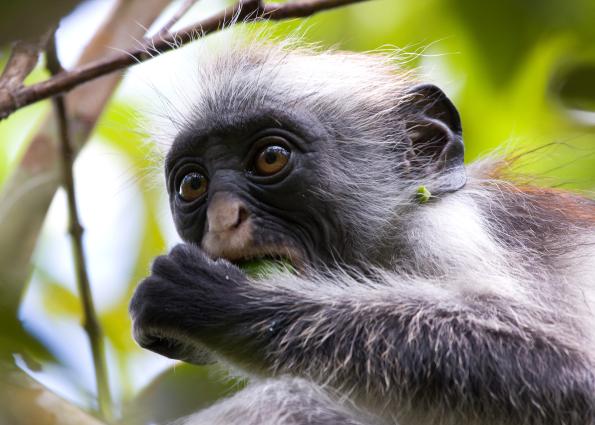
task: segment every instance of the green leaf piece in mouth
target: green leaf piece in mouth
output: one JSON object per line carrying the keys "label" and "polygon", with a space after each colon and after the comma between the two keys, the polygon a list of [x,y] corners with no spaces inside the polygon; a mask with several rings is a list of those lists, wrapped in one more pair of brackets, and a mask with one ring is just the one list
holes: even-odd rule
{"label": "green leaf piece in mouth", "polygon": [[264,279],[276,274],[291,273],[295,273],[296,270],[290,262],[284,259],[258,258],[242,261],[237,264],[250,278],[257,279]]}

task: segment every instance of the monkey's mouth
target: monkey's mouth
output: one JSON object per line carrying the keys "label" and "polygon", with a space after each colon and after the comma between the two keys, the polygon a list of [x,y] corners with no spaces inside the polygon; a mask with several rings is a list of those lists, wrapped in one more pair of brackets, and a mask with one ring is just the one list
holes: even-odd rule
{"label": "monkey's mouth", "polygon": [[263,277],[274,272],[284,272],[299,273],[303,271],[306,263],[304,254],[294,247],[284,246],[265,246],[233,251],[212,253],[206,252],[215,258],[223,258],[229,261],[243,270],[249,275],[255,277]]}

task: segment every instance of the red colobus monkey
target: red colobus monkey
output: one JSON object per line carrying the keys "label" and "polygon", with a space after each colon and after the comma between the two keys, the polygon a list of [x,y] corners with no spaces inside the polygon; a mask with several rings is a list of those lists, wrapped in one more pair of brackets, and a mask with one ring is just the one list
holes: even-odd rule
{"label": "red colobus monkey", "polygon": [[[173,218],[184,243],[154,261],[150,276],[139,285],[130,305],[136,339],[141,346],[173,358],[201,364],[206,352],[252,376],[252,383],[238,394],[186,419],[189,424],[264,425],[373,424],[430,425],[595,425],[595,202],[563,191],[516,185],[500,177],[505,161],[485,161],[465,166],[461,123],[456,108],[437,86],[417,83],[384,55],[321,52],[270,45],[230,48],[201,66],[193,83],[184,89],[189,100],[183,113],[170,114],[173,131],[167,137],[171,146],[165,160],[165,174]],[[248,277],[237,264],[254,258],[283,259],[296,271],[258,278]]]}

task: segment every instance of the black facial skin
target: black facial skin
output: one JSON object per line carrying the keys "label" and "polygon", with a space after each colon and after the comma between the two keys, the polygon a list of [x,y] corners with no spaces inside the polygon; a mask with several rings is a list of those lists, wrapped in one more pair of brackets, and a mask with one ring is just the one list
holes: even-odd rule
{"label": "black facial skin", "polygon": [[[183,240],[199,245],[205,233],[206,213],[210,198],[217,192],[231,193],[246,205],[254,227],[252,234],[254,247],[284,245],[296,250],[306,263],[327,262],[342,257],[345,247],[340,219],[332,214],[332,206],[315,196],[312,189],[321,183],[320,176],[326,173],[317,159],[324,153],[319,150],[325,145],[316,142],[328,137],[323,129],[311,124],[307,127],[301,127],[298,119],[280,116],[279,112],[257,112],[253,116],[231,117],[218,126],[191,128],[178,136],[166,160],[166,175],[171,207],[176,226]],[[254,169],[254,158],[263,149],[271,136],[284,141],[284,145],[291,153],[288,164],[280,172],[270,176],[259,176]],[[208,192],[205,196],[192,202],[185,202],[177,193],[181,179],[189,172],[195,170],[203,172],[209,180]]]}
{"label": "black facial skin", "polygon": [[[288,115],[279,111],[266,110],[244,115],[220,116],[208,124],[196,123],[177,137],[167,157],[165,166],[167,186],[173,218],[179,233],[187,244],[176,246],[169,255],[158,257],[153,264],[151,275],[140,284],[131,302],[130,310],[134,321],[134,337],[141,346],[166,356],[201,363],[204,355],[197,355],[195,342],[215,344],[244,319],[243,310],[234,315],[229,307],[247,305],[256,294],[245,292],[247,279],[242,271],[224,259],[214,262],[199,249],[207,228],[206,217],[210,199],[218,192],[230,193],[247,207],[252,226],[250,251],[265,247],[284,247],[296,253],[295,261],[301,267],[314,267],[322,262],[332,267],[337,261],[348,262],[352,244],[344,237],[343,226],[334,206],[318,197],[313,189],[324,180],[323,142],[328,136],[323,127],[308,114]],[[254,166],[255,157],[272,139],[290,152],[289,161],[281,171],[269,176],[258,175]],[[178,192],[184,176],[197,171],[208,178],[207,194],[188,202]]]}

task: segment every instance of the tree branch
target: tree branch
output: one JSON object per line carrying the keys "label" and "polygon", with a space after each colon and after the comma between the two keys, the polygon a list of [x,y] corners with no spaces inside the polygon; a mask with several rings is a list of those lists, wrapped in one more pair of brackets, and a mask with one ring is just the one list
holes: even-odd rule
{"label": "tree branch", "polygon": [[[112,405],[108,377],[103,333],[94,306],[86,263],[85,254],[82,238],[84,229],[80,221],[75,193],[73,169],[75,154],[72,144],[64,96],[60,95],[53,98],[59,134],[63,185],[66,192],[69,217],[69,231],[72,241],[77,284],[83,311],[83,328],[87,334],[91,347],[96,381],[99,412],[106,421],[110,422],[113,417],[111,409]],[[46,51],[47,67],[52,75],[63,71],[56,53],[55,37],[53,37]]]}
{"label": "tree branch", "polygon": [[0,92],[0,119],[5,118],[18,109],[38,101],[70,90],[77,86],[101,76],[117,71],[152,58],[156,54],[166,52],[236,22],[250,22],[264,19],[273,20],[281,20],[309,16],[321,11],[367,0],[301,0],[289,3],[273,3],[263,4],[257,0],[239,1],[239,2],[217,14],[198,23],[166,36],[160,33],[148,41],[151,51],[141,47],[117,54],[111,57],[92,62],[69,71],[62,72],[45,81],[20,89],[15,96],[3,96]]}
{"label": "tree branch", "polygon": [[171,29],[199,0],[185,0],[184,2],[176,12],[160,30],[157,34],[161,36],[165,36],[171,33]]}
{"label": "tree branch", "polygon": [[8,90],[12,87],[22,87],[23,82],[33,69],[37,63],[40,49],[40,45],[36,43],[20,42],[15,42],[13,45],[10,56],[0,77],[0,88]]}

